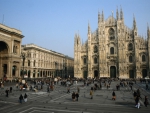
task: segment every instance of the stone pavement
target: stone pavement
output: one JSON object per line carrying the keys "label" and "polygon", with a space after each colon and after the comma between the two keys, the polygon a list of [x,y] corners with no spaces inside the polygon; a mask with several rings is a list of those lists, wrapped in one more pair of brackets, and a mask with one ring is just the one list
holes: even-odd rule
{"label": "stone pavement", "polygon": [[[74,85],[69,88],[71,88],[71,92],[70,94],[66,93],[67,91],[67,87],[62,86],[58,85],[55,86],[55,90],[48,93],[46,91],[46,85],[45,85],[43,90],[39,90],[38,92],[28,91],[17,91],[13,85],[14,92],[10,94],[8,98],[6,97],[3,89],[0,90],[1,91],[0,100],[0,112],[3,113],[48,113],[46,112],[53,113],[121,113],[134,113],[132,112],[141,113],[149,113],[150,107],[149,105],[147,109],[143,104],[144,99],[140,100],[141,105],[140,109],[135,108],[135,103],[134,101],[132,92],[129,87],[121,87],[121,91],[115,91],[116,95],[116,101],[112,101],[112,91],[116,89],[115,87],[118,82],[114,81],[111,85],[110,89],[107,90],[106,87],[103,87],[102,90],[96,90],[94,93],[93,99],[90,99],[90,94],[89,96],[91,86],[93,86],[93,83],[89,86],[84,86],[83,88],[83,82],[79,82],[78,85]],[[143,98],[145,94],[146,95],[150,98],[150,94],[149,93],[150,91],[146,91],[144,85],[138,82],[138,83],[134,85],[134,89],[140,88]],[[77,101],[73,102],[71,98],[71,94],[73,91],[77,92],[77,86],[80,86],[79,101]],[[26,92],[28,96],[28,102],[26,103],[21,103],[23,104],[18,103],[18,99],[20,95],[21,94],[25,95],[23,94]]]}

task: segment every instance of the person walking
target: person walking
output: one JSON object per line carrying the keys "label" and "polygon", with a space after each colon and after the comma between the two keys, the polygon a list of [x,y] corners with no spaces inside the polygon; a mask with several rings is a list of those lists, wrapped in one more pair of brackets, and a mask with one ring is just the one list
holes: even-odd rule
{"label": "person walking", "polygon": [[19,98],[19,102],[22,103],[23,98],[22,93]]}
{"label": "person walking", "polygon": [[79,93],[78,95],[78,91],[75,96],[76,96],[76,101],[78,101]]}
{"label": "person walking", "polygon": [[132,85],[130,85],[130,88],[132,92]]}
{"label": "person walking", "polygon": [[6,93],[6,97],[8,97],[9,89],[8,91],[8,87],[5,92]]}
{"label": "person walking", "polygon": [[112,100],[116,100],[116,95],[114,91],[113,90],[112,96]]}
{"label": "person walking", "polygon": [[135,102],[136,100],[136,105],[135,108],[136,106],[139,110],[140,107],[139,96],[136,96]]}
{"label": "person walking", "polygon": [[24,97],[24,101],[27,102],[27,94],[25,93]]}
{"label": "person walking", "polygon": [[148,100],[148,98],[149,97],[145,96],[145,99],[144,104],[146,108],[149,103]]}
{"label": "person walking", "polygon": [[75,101],[75,96],[76,96],[74,91],[72,94],[72,100]]}
{"label": "person walking", "polygon": [[67,93],[70,93],[70,87],[67,88]]}
{"label": "person walking", "polygon": [[137,93],[138,92],[134,91],[133,95],[134,97],[135,103],[136,105],[136,101]]}
{"label": "person walking", "polygon": [[10,87],[10,93],[12,93],[12,87]]}
{"label": "person walking", "polygon": [[93,99],[93,90],[91,88],[90,93],[91,99]]}

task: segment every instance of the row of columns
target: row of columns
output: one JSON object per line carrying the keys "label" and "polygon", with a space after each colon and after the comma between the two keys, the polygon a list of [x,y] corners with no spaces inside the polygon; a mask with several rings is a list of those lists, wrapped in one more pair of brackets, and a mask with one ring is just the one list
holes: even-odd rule
{"label": "row of columns", "polygon": [[[52,70],[38,69],[26,69],[25,67],[24,72],[24,76],[25,75],[29,78],[37,78],[48,77],[52,77],[53,78],[58,76],[61,77],[65,77],[65,72],[62,70]],[[23,75],[23,68],[20,73],[20,77],[21,76]]]}

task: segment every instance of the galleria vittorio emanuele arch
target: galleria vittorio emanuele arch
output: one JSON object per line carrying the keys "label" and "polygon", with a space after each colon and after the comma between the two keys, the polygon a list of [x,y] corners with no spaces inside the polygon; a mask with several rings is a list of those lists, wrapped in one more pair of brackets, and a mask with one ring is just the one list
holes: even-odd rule
{"label": "galleria vittorio emanuele arch", "polygon": [[39,78],[45,78],[49,77],[50,78],[59,77],[64,78],[73,77],[73,71],[74,59],[66,55],[47,49],[44,48],[34,44],[31,44],[21,45],[23,36],[21,31],[14,28],[11,28],[5,25],[1,24],[0,25],[0,79],[10,80],[26,78],[32,79]]}
{"label": "galleria vittorio emanuele arch", "polygon": [[134,16],[133,19],[133,27],[129,28],[125,25],[123,12],[121,8],[119,12],[117,8],[116,14],[116,18],[112,15],[105,20],[103,11],[100,13],[98,13],[98,28],[93,32],[91,31],[90,24],[88,26],[88,30],[87,41],[85,42],[81,42],[81,38],[79,34],[75,34],[74,45],[74,76],[80,78],[85,78],[89,77],[93,78],[106,77],[117,78],[115,77],[124,78],[143,78],[149,75],[150,69],[149,70],[150,65],[149,61],[150,57],[150,33],[149,26],[147,26],[147,38],[143,38],[142,36],[138,35],[138,28],[136,24],[136,20]]}

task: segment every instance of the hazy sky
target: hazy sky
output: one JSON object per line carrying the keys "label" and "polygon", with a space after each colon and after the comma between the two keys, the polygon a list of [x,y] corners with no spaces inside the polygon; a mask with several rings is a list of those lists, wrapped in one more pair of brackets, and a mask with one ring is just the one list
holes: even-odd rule
{"label": "hazy sky", "polygon": [[[136,19],[138,30],[138,34],[143,35],[145,38],[146,34],[147,24],[148,22],[150,26],[150,0],[0,0],[0,22],[7,26],[21,30],[24,37],[22,43],[23,44],[33,43],[42,47],[62,53],[69,56],[74,57],[74,37],[75,33],[79,33],[83,41],[87,41],[87,34],[88,22],[90,23],[91,29],[94,32],[97,28],[98,24],[98,11],[102,13],[102,9],[106,20],[112,14],[112,10],[114,13],[114,17],[116,17],[116,9],[122,7],[124,15],[124,19],[125,25],[132,29],[133,21],[133,13]],[[3,19],[3,14],[4,16],[4,22]]]}

